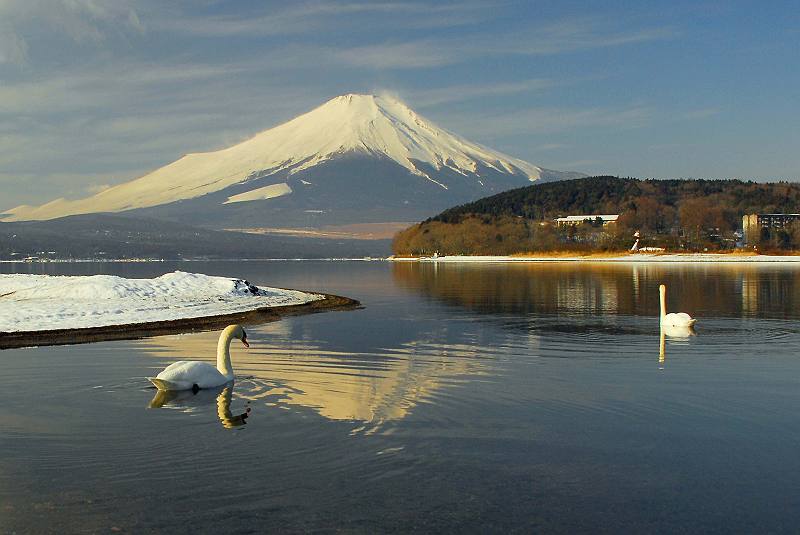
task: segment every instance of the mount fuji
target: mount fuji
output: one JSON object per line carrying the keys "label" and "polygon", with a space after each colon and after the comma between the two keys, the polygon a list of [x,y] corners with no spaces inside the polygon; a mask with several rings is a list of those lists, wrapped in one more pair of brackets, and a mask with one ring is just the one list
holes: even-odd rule
{"label": "mount fuji", "polygon": [[142,177],[79,200],[58,199],[40,206],[18,206],[0,215],[2,221],[46,220],[70,215],[107,212],[124,212],[130,215],[184,222],[213,228],[298,227],[420,220],[455,205],[535,182],[581,177],[578,173],[552,171],[506,155],[467,140],[441,128],[421,116],[397,99],[383,96],[348,94],[331,99],[313,110],[229,148],[212,152],[189,154]]}

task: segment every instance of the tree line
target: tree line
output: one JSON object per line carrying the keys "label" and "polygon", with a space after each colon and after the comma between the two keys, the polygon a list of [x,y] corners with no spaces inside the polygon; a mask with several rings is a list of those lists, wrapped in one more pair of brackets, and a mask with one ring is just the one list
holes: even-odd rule
{"label": "tree line", "polygon": [[[643,235],[641,245],[686,250],[713,250],[733,248],[741,236],[736,233],[741,228],[743,215],[750,213],[795,213],[800,211],[800,183],[759,183],[736,180],[644,180],[606,176],[586,178],[539,184],[512,190],[449,209],[423,222],[398,233],[393,242],[393,253],[398,254],[506,254],[562,250],[617,251],[630,248],[635,229]],[[800,224],[791,224],[786,229],[762,231],[756,245],[766,249],[800,249]],[[603,227],[593,220],[571,227],[557,227],[551,223],[557,217],[581,214],[619,214],[618,223]]]}

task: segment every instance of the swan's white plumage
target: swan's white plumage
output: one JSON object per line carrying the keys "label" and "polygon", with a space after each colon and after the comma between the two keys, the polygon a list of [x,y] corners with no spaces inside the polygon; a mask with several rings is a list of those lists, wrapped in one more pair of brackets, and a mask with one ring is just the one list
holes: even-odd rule
{"label": "swan's white plumage", "polygon": [[162,371],[154,378],[148,378],[159,390],[172,391],[214,388],[233,381],[234,375],[230,360],[230,343],[233,338],[238,338],[248,347],[245,330],[239,325],[231,325],[221,332],[217,350],[217,363],[216,367],[207,362],[199,361],[179,361],[170,365]]}
{"label": "swan's white plumage", "polygon": [[660,301],[660,321],[662,326],[671,327],[691,327],[696,323],[696,319],[692,318],[689,314],[683,312],[673,313],[666,313],[666,289],[665,285],[659,285]]}
{"label": "swan's white plumage", "polygon": [[668,337],[678,339],[687,339],[696,334],[693,329],[690,325],[681,325],[661,324],[661,332]]}
{"label": "swan's white plumage", "polygon": [[214,366],[209,363],[200,361],[179,361],[170,365],[158,374],[156,378],[160,384],[154,383],[160,390],[189,390],[195,387],[202,389],[217,387],[233,380],[233,374],[227,375],[222,373]]}
{"label": "swan's white plumage", "polygon": [[696,322],[696,319],[692,318],[689,314],[681,312],[677,313],[669,313],[664,316],[661,321],[663,325],[670,327],[688,327],[692,325]]}

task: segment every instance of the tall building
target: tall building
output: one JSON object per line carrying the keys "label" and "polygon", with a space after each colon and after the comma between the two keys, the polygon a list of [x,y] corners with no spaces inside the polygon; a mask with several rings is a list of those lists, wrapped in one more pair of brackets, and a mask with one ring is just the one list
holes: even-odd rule
{"label": "tall building", "polygon": [[745,243],[754,244],[758,242],[760,238],[762,228],[767,228],[771,230],[776,230],[783,229],[792,222],[800,220],[800,214],[747,214],[743,216],[742,225]]}

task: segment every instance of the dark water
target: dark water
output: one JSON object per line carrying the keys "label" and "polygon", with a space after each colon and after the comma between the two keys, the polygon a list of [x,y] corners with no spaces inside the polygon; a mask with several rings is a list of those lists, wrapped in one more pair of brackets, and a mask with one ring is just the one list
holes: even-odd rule
{"label": "dark water", "polygon": [[[245,277],[258,284],[328,291],[361,299],[365,309],[297,317],[248,329],[252,349],[235,348],[232,361],[238,378],[233,389],[158,400],[145,378],[177,359],[214,357],[216,333],[0,352],[0,533],[107,533],[408,532],[797,532],[800,518],[800,269],[774,266],[644,266],[567,264],[474,266],[336,262],[219,263],[145,264],[4,265],[0,269],[69,274],[113,273],[128,276],[154,276],[173,269]],[[669,309],[700,317],[695,336],[666,338],[663,357],[659,355],[658,283],[668,285]]]}

